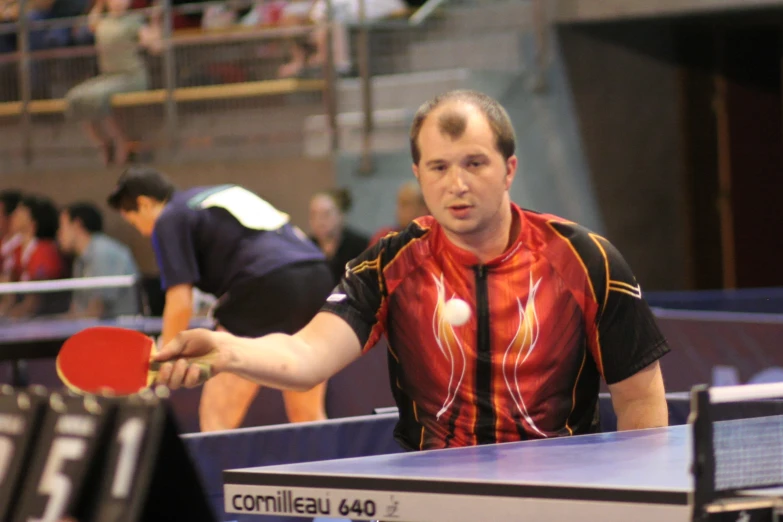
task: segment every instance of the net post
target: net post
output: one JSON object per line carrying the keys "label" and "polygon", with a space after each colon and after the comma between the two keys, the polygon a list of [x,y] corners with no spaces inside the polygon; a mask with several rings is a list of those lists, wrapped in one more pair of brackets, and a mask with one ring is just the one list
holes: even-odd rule
{"label": "net post", "polygon": [[705,520],[706,515],[704,507],[713,500],[715,493],[715,459],[712,418],[710,410],[710,402],[709,385],[697,385],[691,389],[691,411],[689,422],[692,426],[693,461],[691,467],[694,483],[693,520]]}

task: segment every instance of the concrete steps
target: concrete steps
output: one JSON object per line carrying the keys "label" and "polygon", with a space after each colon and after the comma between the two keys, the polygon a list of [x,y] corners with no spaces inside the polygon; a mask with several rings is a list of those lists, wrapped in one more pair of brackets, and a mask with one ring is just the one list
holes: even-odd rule
{"label": "concrete steps", "polygon": [[[500,96],[508,86],[520,74],[495,71],[481,71],[458,68],[446,70],[373,77],[374,131],[371,137],[371,147],[373,152],[377,153],[407,150],[409,143],[408,133],[413,115],[421,104],[436,95],[453,89],[476,89],[493,96]],[[349,155],[362,153],[364,140],[363,129],[364,116],[361,107],[361,92],[358,80],[343,80],[338,92],[339,112],[337,119],[340,153]],[[305,139],[303,150],[305,155],[317,157],[329,154],[329,138],[326,114],[321,113],[305,118],[303,135]]]}

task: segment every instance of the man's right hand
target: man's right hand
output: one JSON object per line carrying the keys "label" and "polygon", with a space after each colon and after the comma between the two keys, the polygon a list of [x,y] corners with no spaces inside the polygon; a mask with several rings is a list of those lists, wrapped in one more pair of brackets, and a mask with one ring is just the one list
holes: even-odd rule
{"label": "man's right hand", "polygon": [[204,383],[202,367],[197,363],[201,361],[210,363],[212,376],[226,369],[229,357],[229,348],[231,335],[225,332],[215,332],[204,329],[195,329],[181,332],[152,357],[152,361],[163,363],[158,372],[156,382],[172,389],[177,389],[181,387],[194,387]]}

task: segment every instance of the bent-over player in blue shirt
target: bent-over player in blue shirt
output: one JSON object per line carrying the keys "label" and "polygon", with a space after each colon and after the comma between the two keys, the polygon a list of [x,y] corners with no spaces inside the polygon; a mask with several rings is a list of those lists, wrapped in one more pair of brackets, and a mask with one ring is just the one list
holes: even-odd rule
{"label": "bent-over player in blue shirt", "polygon": [[[131,167],[122,174],[108,200],[109,205],[120,212],[123,218],[143,235],[151,238],[166,298],[160,347],[170,341],[181,331],[187,329],[192,315],[192,292],[194,286],[219,298],[213,313],[219,328],[241,337],[256,337],[275,332],[293,334],[304,326],[318,311],[331,290],[331,275],[321,252],[301,231],[289,223],[289,217],[253,193],[237,185],[224,185],[177,190],[164,175],[149,167]],[[210,380],[202,392],[199,415],[202,431],[232,429],[241,425],[248,408],[258,391],[258,385],[235,375],[224,373]],[[319,420],[326,418],[324,405],[325,382],[308,391],[302,392],[283,391],[287,415],[291,422]]]}

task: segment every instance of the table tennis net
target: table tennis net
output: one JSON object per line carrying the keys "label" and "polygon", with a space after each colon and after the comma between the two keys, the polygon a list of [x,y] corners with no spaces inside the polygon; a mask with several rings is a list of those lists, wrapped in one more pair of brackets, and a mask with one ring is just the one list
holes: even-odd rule
{"label": "table tennis net", "polygon": [[712,440],[714,460],[714,488],[717,493],[741,489],[769,487],[783,485],[783,400],[771,400],[769,401],[735,402],[712,405]]}
{"label": "table tennis net", "polygon": [[715,463],[715,490],[720,491],[775,486],[783,483],[783,414],[774,416],[714,422],[713,428]]}

